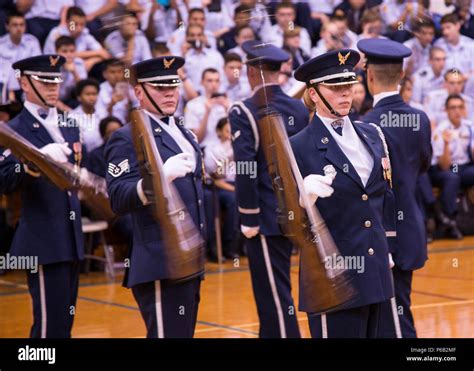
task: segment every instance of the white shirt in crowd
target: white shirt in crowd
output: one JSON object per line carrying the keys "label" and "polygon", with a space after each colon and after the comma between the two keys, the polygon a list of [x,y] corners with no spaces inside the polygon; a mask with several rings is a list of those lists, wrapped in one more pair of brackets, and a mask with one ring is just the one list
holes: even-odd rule
{"label": "white shirt in crowd", "polygon": [[231,14],[232,10],[223,4],[221,4],[221,12],[211,12],[205,7],[206,26],[206,30],[213,32],[221,30],[225,28],[229,29],[233,27],[234,23],[233,18]]}
{"label": "white shirt in crowd", "polygon": [[[72,92],[75,88],[77,83],[74,76],[74,72],[67,72],[63,66],[61,70],[63,81],[60,85],[60,100],[62,100],[70,98]],[[86,68],[84,60],[80,58],[75,57],[73,61],[77,73],[81,80],[86,79],[88,74]]]}
{"label": "white shirt in crowd", "polygon": [[215,174],[217,178],[224,178],[228,182],[234,182],[236,174],[231,165],[234,159],[232,144],[231,140],[223,141],[219,140],[211,146],[206,147],[204,154],[204,159],[206,171],[209,174]]}
{"label": "white shirt in crowd", "polygon": [[[136,0],[135,2],[137,6],[138,6],[143,10],[136,14],[139,19],[140,23],[140,29],[144,31],[145,30],[147,29],[150,18],[150,15],[152,7],[154,1],[146,0]],[[119,4],[122,4],[124,7],[130,3],[130,0],[119,0]]]}
{"label": "white shirt in crowd", "polygon": [[155,37],[154,41],[157,42],[166,43],[171,37],[176,28],[177,24],[177,13],[175,9],[170,8],[166,10],[162,8],[154,12],[152,21],[154,22]]}
{"label": "white shirt in crowd", "polygon": [[34,17],[46,18],[56,20],[60,20],[62,8],[65,7],[70,7],[75,5],[75,0],[35,0],[32,5],[28,12],[24,15],[26,19],[36,18]]}
{"label": "white shirt in crowd", "polygon": [[221,54],[217,51],[213,49],[206,48],[199,51],[195,49],[191,49],[186,53],[185,58],[186,62],[184,66],[185,71],[187,76],[191,81],[194,87],[203,94],[201,83],[202,78],[202,73],[205,69],[209,68],[213,68],[217,70],[221,76],[223,76],[224,60]]}
{"label": "white shirt in crowd", "polygon": [[250,96],[251,90],[250,85],[246,76],[241,76],[237,83],[232,86],[224,75],[221,82],[221,91],[225,93],[229,99],[231,104],[236,101],[244,100]]}
{"label": "white shirt in crowd", "polygon": [[[271,43],[280,48],[284,47],[283,46],[284,38],[284,31],[278,24],[274,24],[276,25],[271,26],[271,30],[270,33],[262,35],[262,40],[268,43]],[[301,28],[300,37],[300,47],[307,55],[311,55],[311,40],[308,32],[305,28]]]}
{"label": "white shirt in crowd", "polygon": [[[407,3],[411,3],[413,8],[413,14],[417,15],[418,9],[418,0],[407,0],[400,3],[398,0],[384,0],[380,7],[380,13],[384,22],[387,26],[392,24],[398,21],[405,10]],[[408,16],[404,25],[404,29],[411,30],[413,29],[412,19]]]}
{"label": "white shirt in crowd", "polygon": [[[191,130],[197,130],[205,114],[205,103],[207,99],[205,96],[198,96],[187,103],[184,114],[184,121],[185,127]],[[215,144],[215,142],[219,140],[217,136],[216,129],[219,119],[227,116],[227,111],[222,105],[216,104],[211,109],[208,117],[206,134],[200,143],[201,147],[207,147]]]}
{"label": "white shirt in crowd", "polygon": [[341,3],[342,3],[342,0],[320,0],[318,1],[308,1],[308,3],[310,7],[311,12],[316,12],[328,14],[332,14],[333,13],[335,8]]}
{"label": "white shirt in crowd", "polygon": [[374,165],[374,161],[369,151],[355,130],[351,121],[348,116],[343,117],[344,123],[341,137],[330,124],[337,120],[324,117],[317,114],[330,133],[332,137],[336,142],[349,161],[355,169],[361,180],[363,185],[366,186]]}
{"label": "white shirt in crowd", "polygon": [[[261,38],[265,35],[267,35],[271,32],[271,24],[270,17],[267,11],[267,6],[262,2],[256,2],[255,6],[251,11],[249,16],[250,20],[249,24],[254,31],[256,35]],[[235,2],[232,12],[232,18],[234,17],[235,9],[239,4]]]}
{"label": "white shirt in crowd", "polygon": [[474,145],[472,130],[472,122],[463,119],[461,123],[457,128],[447,119],[440,123],[433,133],[432,138],[433,157],[432,162],[432,166],[438,163],[440,158],[444,152],[444,146],[443,133],[446,129],[451,131],[451,139],[449,143],[449,148],[451,159],[453,164],[462,165],[469,163],[471,160],[469,153],[473,151]]}
{"label": "white shirt in crowd", "polygon": [[24,34],[19,44],[14,44],[11,39],[9,33],[0,37],[0,83],[6,84],[9,90],[19,90],[20,88],[19,83],[12,68],[12,64],[20,60],[42,54],[39,42],[37,38],[30,34]]}
{"label": "white shirt in crowd", "polygon": [[412,65],[412,72],[417,72],[421,68],[423,68],[429,65],[429,56],[431,45],[423,47],[419,41],[416,37],[407,40],[404,44],[405,46],[412,50],[412,55],[408,58],[404,58],[404,69],[410,64]]}
{"label": "white shirt in crowd", "polygon": [[418,103],[423,103],[425,99],[429,92],[442,88],[444,83],[444,72],[443,70],[439,76],[435,76],[431,66],[427,65],[428,66],[423,67],[413,74],[413,85],[412,96],[411,101]]}
{"label": "white shirt in crowd", "polygon": [[[346,31],[342,39],[344,47],[347,48],[353,49],[357,49],[356,45],[358,40],[358,35],[350,30],[346,30]],[[321,55],[329,51],[325,41],[322,37],[317,43],[316,46],[311,49],[311,57],[313,58],[317,56]]]}
{"label": "white shirt in crowd", "polygon": [[[118,102],[113,106],[111,115],[116,117],[121,120],[122,124],[128,122],[129,102],[129,98],[132,103],[132,107],[138,107],[138,102],[132,88],[129,87],[128,92],[128,97],[126,97],[122,100]],[[105,81],[100,84],[100,89],[98,98],[96,108],[99,112],[106,112],[107,116],[109,114],[107,108],[111,101],[114,91],[114,87],[107,81]]]}
{"label": "white shirt in crowd", "polygon": [[[123,37],[120,32],[120,30],[116,30],[107,36],[104,42],[104,44],[112,56],[119,59],[123,58],[127,54],[128,43]],[[137,30],[134,37],[134,45],[132,63],[133,64],[152,58],[150,44],[144,34],[141,30]]]}
{"label": "white shirt in crowd", "polygon": [[[87,26],[75,40],[76,50],[78,52],[94,50],[98,50],[102,48],[101,44],[91,35]],[[46,54],[56,54],[55,41],[61,36],[70,36],[70,30],[65,26],[57,26],[52,29],[49,34],[45,42],[43,53]]]}
{"label": "white shirt in crowd", "polygon": [[459,43],[455,45],[448,43],[444,38],[440,38],[435,42],[434,46],[439,47],[445,50],[447,59],[446,62],[446,66],[448,69],[453,68],[459,69],[462,73],[466,75],[474,73],[474,42],[471,38],[461,35]]}
{"label": "white shirt in crowd", "polygon": [[[428,116],[430,120],[435,122],[436,125],[447,119],[447,114],[445,110],[445,104],[449,94],[445,88],[440,89],[428,92],[424,100],[423,104],[425,108],[424,110]],[[460,94],[464,100],[467,114],[467,117],[472,117],[474,110],[474,102],[472,98],[464,94]]]}
{"label": "white shirt in crowd", "polygon": [[75,6],[79,7],[83,10],[85,14],[90,14],[95,12],[107,4],[107,0],[75,0]]}
{"label": "white shirt in crowd", "polygon": [[[182,46],[186,40],[186,27],[181,27],[172,32],[171,36],[167,42],[167,46],[169,49],[172,55],[182,56]],[[211,31],[205,30],[204,33],[207,39],[208,47],[215,50],[216,48],[216,39]]]}
{"label": "white shirt in crowd", "polygon": [[70,114],[76,121],[79,126],[81,138],[81,142],[85,145],[88,153],[99,147],[103,144],[103,140],[101,135],[99,129],[100,120],[106,117],[106,112],[100,112],[96,109],[93,114],[86,114],[83,109],[81,105],[78,105]]}

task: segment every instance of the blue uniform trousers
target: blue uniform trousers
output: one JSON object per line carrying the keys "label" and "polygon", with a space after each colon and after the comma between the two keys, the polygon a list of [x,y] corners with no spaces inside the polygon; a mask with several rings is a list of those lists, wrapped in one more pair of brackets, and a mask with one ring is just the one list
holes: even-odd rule
{"label": "blue uniform trousers", "polygon": [[139,306],[141,314],[146,325],[147,333],[147,338],[192,338],[194,334],[200,297],[200,290],[201,276],[187,281],[177,283],[165,280],[149,282],[132,286],[132,292],[134,297]]}
{"label": "blue uniform trousers", "polygon": [[288,239],[282,236],[265,236],[261,234],[247,240],[247,254],[250,268],[253,290],[260,322],[259,337],[264,338],[299,338],[300,336],[297,320],[296,311],[291,294],[290,264],[292,245]]}
{"label": "blue uniform trousers", "polygon": [[33,313],[34,321],[30,333],[30,338],[70,338],[75,314],[79,279],[79,270],[80,264],[78,260],[74,262],[64,262],[40,265],[36,273],[27,272],[27,282],[33,305]]}

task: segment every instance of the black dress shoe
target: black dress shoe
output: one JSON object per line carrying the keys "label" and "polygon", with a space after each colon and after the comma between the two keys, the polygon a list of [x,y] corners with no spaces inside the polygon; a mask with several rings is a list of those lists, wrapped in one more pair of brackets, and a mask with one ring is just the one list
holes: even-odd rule
{"label": "black dress shoe", "polygon": [[434,213],[435,219],[439,227],[443,228],[444,227],[450,227],[452,224],[452,220],[442,211],[440,206],[437,203],[434,208]]}
{"label": "black dress shoe", "polygon": [[451,220],[450,227],[447,229],[449,237],[450,237],[457,240],[461,240],[463,239],[463,235],[461,231],[459,229],[457,225],[455,220]]}
{"label": "black dress shoe", "polygon": [[[216,254],[208,254],[208,261],[214,263],[218,263],[218,258]],[[224,263],[226,260],[224,256],[222,256],[221,261],[221,263]]]}
{"label": "black dress shoe", "polygon": [[436,233],[436,222],[434,218],[428,218],[426,221],[426,229],[427,239],[427,243],[431,243],[433,241],[434,237],[433,238],[435,231]]}
{"label": "black dress shoe", "polygon": [[432,233],[431,232],[427,232],[427,242],[428,244],[432,242],[433,242],[434,238]]}
{"label": "black dress shoe", "polygon": [[225,253],[224,255],[226,259],[232,260],[233,261],[234,259],[238,259],[240,257],[238,253]]}

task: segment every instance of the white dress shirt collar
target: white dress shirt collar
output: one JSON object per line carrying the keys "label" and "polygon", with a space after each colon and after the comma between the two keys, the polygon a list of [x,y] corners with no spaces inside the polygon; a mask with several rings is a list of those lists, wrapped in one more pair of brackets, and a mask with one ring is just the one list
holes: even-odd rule
{"label": "white dress shirt collar", "polygon": [[260,84],[254,87],[254,89],[252,91],[252,95],[253,95],[259,90],[264,87],[272,86],[276,85],[280,85],[277,83],[268,83],[266,84]]}
{"label": "white dress shirt collar", "polygon": [[193,146],[185,136],[183,132],[179,128],[176,124],[173,116],[170,116],[168,125],[161,120],[161,116],[151,112],[144,110],[145,113],[159,124],[161,128],[165,131],[171,136],[183,153],[187,153],[192,155],[194,162],[193,171],[195,170],[197,161],[196,152]]}
{"label": "white dress shirt collar", "polygon": [[378,102],[383,99],[387,97],[399,94],[399,93],[398,89],[397,91],[392,91],[384,92],[377,94],[376,93],[373,97],[373,107],[375,107]]}
{"label": "white dress shirt collar", "polygon": [[339,118],[330,118],[319,115],[321,114],[315,113],[318,117],[323,123],[333,136],[335,134],[340,137],[340,135],[333,129],[331,124],[336,121],[340,119],[344,120],[343,131],[342,129],[343,136],[347,131],[349,128],[348,129],[348,125],[352,125],[352,124],[348,116],[346,116]]}
{"label": "white dress shirt collar", "polygon": [[360,138],[348,116],[340,117],[344,120],[343,131],[343,136],[340,135],[332,128],[331,123],[339,119],[336,119],[324,117],[316,114],[327,128],[336,143],[355,169],[360,178],[363,185],[366,186],[374,165],[374,161],[371,154],[362,139]]}
{"label": "white dress shirt collar", "polygon": [[[24,103],[24,107],[39,121],[44,124],[47,121],[51,123],[52,119],[56,119],[55,123],[57,123],[57,111],[56,107],[50,108],[46,108],[32,102],[26,100]],[[44,119],[39,115],[39,110],[43,110],[48,112],[48,116]]]}
{"label": "white dress shirt collar", "polygon": [[[59,143],[64,143],[65,141],[59,127],[58,114],[56,107],[50,108],[48,109],[26,100],[24,106],[45,128],[52,138],[54,142]],[[48,110],[48,115],[45,119],[41,118],[38,111],[41,109]]]}

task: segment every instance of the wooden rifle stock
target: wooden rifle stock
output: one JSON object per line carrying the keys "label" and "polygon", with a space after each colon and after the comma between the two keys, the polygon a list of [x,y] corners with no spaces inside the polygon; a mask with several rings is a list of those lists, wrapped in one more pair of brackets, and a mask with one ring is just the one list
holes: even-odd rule
{"label": "wooden rifle stock", "polygon": [[169,280],[180,281],[189,279],[201,274],[204,270],[204,241],[194,223],[192,218],[173,184],[167,181],[162,173],[163,162],[157,148],[154,136],[152,132],[149,117],[141,110],[137,109],[132,111],[131,115],[132,135],[142,178],[147,180],[146,184],[152,184],[154,197],[154,202],[150,205],[153,217],[158,224],[164,247],[164,252],[163,256],[167,270],[166,274]]}
{"label": "wooden rifle stock", "polygon": [[21,161],[32,164],[47,178],[61,190],[76,190],[80,191],[82,201],[99,217],[109,222],[113,222],[117,218],[111,209],[105,179],[90,173],[86,176],[81,176],[80,172],[80,168],[70,163],[60,163],[45,155],[39,151],[37,147],[16,132],[7,125],[0,125],[0,146],[7,148]]}

